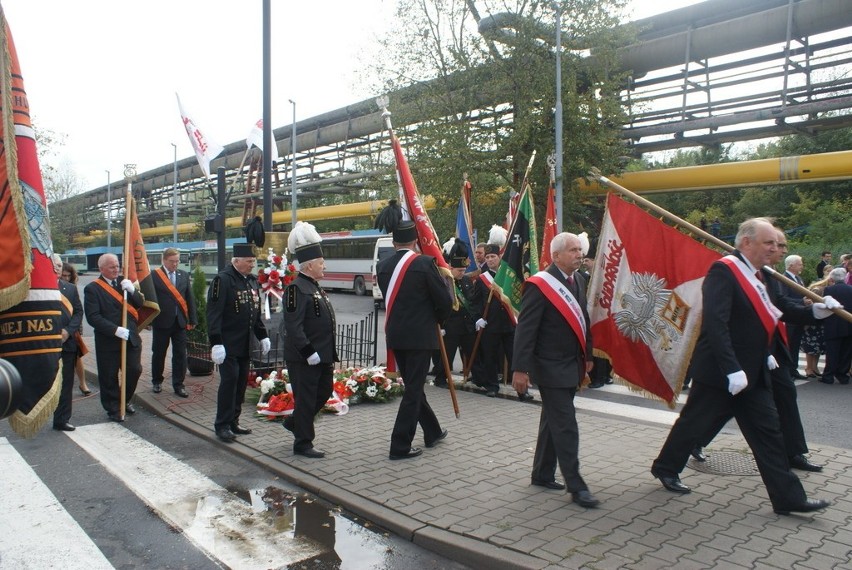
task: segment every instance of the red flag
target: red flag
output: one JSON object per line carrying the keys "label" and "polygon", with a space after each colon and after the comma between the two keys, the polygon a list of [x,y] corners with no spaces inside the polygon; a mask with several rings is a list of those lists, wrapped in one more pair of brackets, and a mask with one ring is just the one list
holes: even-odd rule
{"label": "red flag", "polygon": [[20,435],[27,437],[35,435],[51,416],[57,405],[61,380],[58,373],[61,348],[60,321],[61,301],[51,257],[53,253],[50,235],[48,214],[27,98],[12,36],[0,8],[0,93],[2,144],[0,164],[0,229],[4,242],[0,253],[0,356],[17,368],[23,380],[23,393],[15,412],[9,419],[11,427]]}
{"label": "red flag", "polygon": [[438,266],[442,273],[451,276],[449,267],[443,256],[442,247],[423,204],[399,141],[393,131],[389,130],[396,163],[398,179],[402,196],[404,197],[407,211],[415,223],[417,231],[420,249],[422,253],[435,257]]}
{"label": "red flag", "polygon": [[504,223],[504,227],[507,231],[512,227],[517,211],[520,200],[521,194],[512,189],[510,192],[508,210]]}
{"label": "red flag", "polygon": [[555,203],[555,192],[552,181],[548,190],[547,197],[547,203],[545,220],[543,232],[542,248],[539,260],[539,269],[542,270],[546,269],[552,261],[550,248],[551,242],[557,232],[556,208]]}
{"label": "red flag", "polygon": [[648,395],[666,401],[671,409],[675,406],[700,329],[702,306],[701,286],[709,266],[721,256],[673,228],[664,224],[638,207],[609,194],[589,290],[588,300],[595,354],[611,360],[614,373]]}
{"label": "red flag", "polygon": [[125,277],[135,283],[145,298],[144,306],[138,310],[139,319],[137,325],[139,330],[145,328],[160,312],[153,279],[143,241],[137,215],[135,198],[129,197],[128,217],[129,239],[125,241],[126,250],[124,252],[124,259]]}

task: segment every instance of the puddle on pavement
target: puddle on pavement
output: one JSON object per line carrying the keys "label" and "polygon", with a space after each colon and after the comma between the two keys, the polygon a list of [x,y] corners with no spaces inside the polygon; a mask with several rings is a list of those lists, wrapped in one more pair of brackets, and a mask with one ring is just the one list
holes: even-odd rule
{"label": "puddle on pavement", "polygon": [[335,507],[313,496],[303,493],[293,494],[273,485],[260,489],[241,489],[229,487],[229,492],[250,503],[253,514],[262,517],[278,531],[278,537],[285,537],[297,542],[308,542],[319,549],[319,554],[286,567],[290,570],[306,569],[371,568],[393,568],[394,551],[388,533]]}

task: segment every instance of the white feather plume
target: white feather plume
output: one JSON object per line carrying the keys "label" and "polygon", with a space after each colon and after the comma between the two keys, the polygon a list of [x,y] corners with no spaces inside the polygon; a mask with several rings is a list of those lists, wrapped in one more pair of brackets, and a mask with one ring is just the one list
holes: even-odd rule
{"label": "white feather plume", "polygon": [[318,243],[323,240],[312,224],[300,221],[295,224],[288,237],[288,249],[292,254],[299,248],[308,245]]}
{"label": "white feather plume", "polygon": [[589,238],[587,232],[581,232],[578,236],[581,246],[582,255],[585,256],[587,255],[590,248],[590,243]]}
{"label": "white feather plume", "polygon": [[443,251],[445,255],[450,255],[456,239],[455,237],[451,237],[450,239],[445,242],[442,246]]}
{"label": "white feather plume", "polygon": [[489,231],[488,243],[496,245],[502,249],[505,245],[508,233],[506,229],[501,226],[494,224]]}

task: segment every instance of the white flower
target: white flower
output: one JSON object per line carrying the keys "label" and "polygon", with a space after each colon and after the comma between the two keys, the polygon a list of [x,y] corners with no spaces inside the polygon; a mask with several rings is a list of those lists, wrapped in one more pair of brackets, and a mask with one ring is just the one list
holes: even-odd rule
{"label": "white flower", "polygon": [[261,392],[264,395],[268,393],[275,385],[275,381],[274,377],[270,377],[270,378],[262,380],[260,384]]}
{"label": "white flower", "polygon": [[357,381],[349,377],[346,381],[346,386],[354,391],[355,388],[357,387],[358,383]]}
{"label": "white flower", "polygon": [[371,385],[367,387],[366,391],[366,395],[371,398],[375,397],[378,392],[378,390],[376,386],[375,385]]}

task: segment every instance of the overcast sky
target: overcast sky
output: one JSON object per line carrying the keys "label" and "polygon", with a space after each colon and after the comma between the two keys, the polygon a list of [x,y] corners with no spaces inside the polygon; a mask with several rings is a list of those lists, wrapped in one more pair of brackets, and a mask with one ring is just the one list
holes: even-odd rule
{"label": "overcast sky", "polygon": [[[117,0],[0,0],[16,44],[32,116],[37,126],[66,136],[63,158],[77,174],[85,191],[106,184],[108,171],[113,182],[123,179],[124,163],[136,163],[139,173],[173,162],[175,142],[178,160],[193,155],[177,107],[175,92],[179,94],[186,112],[207,135],[223,145],[245,138],[262,113],[262,0],[146,0],[140,3]],[[297,121],[375,96],[359,87],[359,70],[376,49],[376,37],[391,26],[395,0],[281,0],[271,2],[272,26],[272,128],[291,124],[293,108],[287,99],[295,100]],[[638,18],[696,3],[700,0],[633,0],[633,14]]]}

